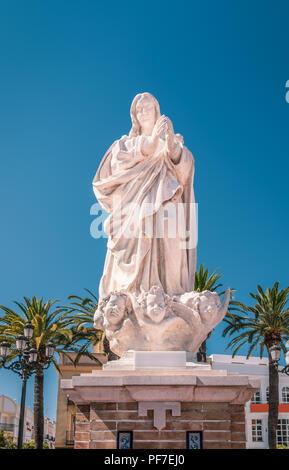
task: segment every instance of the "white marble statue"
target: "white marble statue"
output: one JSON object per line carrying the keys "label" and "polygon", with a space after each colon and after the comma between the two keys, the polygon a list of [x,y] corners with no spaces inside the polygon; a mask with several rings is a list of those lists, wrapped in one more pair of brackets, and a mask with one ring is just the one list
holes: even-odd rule
{"label": "white marble statue", "polygon": [[175,134],[171,120],[160,113],[160,108],[156,99],[149,93],[140,93],[134,99],[131,106],[132,127],[129,133],[113,143],[102,160],[93,181],[93,190],[100,204],[109,214],[103,229],[108,234],[107,252],[104,269],[99,288],[99,307],[95,315],[95,327],[104,329],[112,351],[119,355],[129,349],[158,350],[185,350],[193,352],[214,326],[217,318],[219,322],[226,313],[228,296],[222,308],[217,294],[207,293],[199,294],[193,291],[196,262],[196,223],[193,186],[194,170],[194,160],[192,154],[185,146],[181,135]]}
{"label": "white marble statue", "polygon": [[[114,290],[138,293],[146,292],[154,285],[159,285],[170,295],[182,293],[193,290],[196,259],[195,248],[184,249],[178,233],[175,238],[147,236],[144,231],[144,224],[150,221],[154,230],[156,226],[157,213],[169,202],[177,207],[177,202],[194,203],[193,185],[194,167],[193,156],[183,144],[181,138],[175,135],[171,121],[166,117],[160,115],[160,109],[157,100],[147,92],[136,96],[131,105],[132,128],[129,134],[114,142],[105,155],[93,180],[93,190],[99,202],[110,215],[105,225],[105,230],[109,236],[107,255],[100,285],[100,298],[104,297]],[[136,230],[135,236],[127,238],[127,227],[133,224]]]}

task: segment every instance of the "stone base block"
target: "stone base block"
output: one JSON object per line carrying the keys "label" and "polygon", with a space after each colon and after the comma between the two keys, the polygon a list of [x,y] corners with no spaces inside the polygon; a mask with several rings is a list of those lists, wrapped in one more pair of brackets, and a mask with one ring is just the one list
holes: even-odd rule
{"label": "stone base block", "polygon": [[222,403],[204,402],[184,402],[180,403],[158,402],[151,403],[147,402],[136,403],[128,402],[93,402],[88,405],[78,405],[76,416],[75,448],[84,449],[117,449],[118,434],[122,432],[133,432],[132,449],[187,449],[188,433],[201,433],[201,449],[246,449],[245,422],[244,405],[234,405],[227,402]]}
{"label": "stone base block", "polygon": [[145,369],[152,370],[163,369],[169,370],[193,368],[204,369],[211,369],[210,365],[205,363],[199,363],[192,361],[187,352],[183,351],[140,351],[130,350],[125,353],[121,359],[113,361],[110,361],[103,365],[103,370],[141,370]]}

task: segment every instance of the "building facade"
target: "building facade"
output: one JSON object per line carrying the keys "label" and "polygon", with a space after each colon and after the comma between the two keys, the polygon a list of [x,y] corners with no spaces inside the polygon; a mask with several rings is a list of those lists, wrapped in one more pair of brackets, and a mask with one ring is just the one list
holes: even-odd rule
{"label": "building facade", "polygon": [[[268,405],[269,383],[268,358],[251,357],[247,360],[245,356],[235,356],[233,359],[231,355],[224,355],[214,354],[209,357],[213,370],[226,370],[231,374],[243,374],[260,380],[261,388],[247,404],[246,402],[245,409],[246,443],[246,447],[250,449],[261,449],[268,448]],[[284,374],[279,374],[279,410],[277,436],[277,444],[282,444],[289,447],[289,377]],[[279,371],[284,367],[279,366]]]}
{"label": "building facade", "polygon": [[[19,425],[20,407],[12,398],[4,395],[0,395],[0,431],[4,431],[6,435],[11,436],[15,442],[17,442]],[[34,412],[26,406],[24,414],[24,419],[23,442],[25,444],[34,440]],[[44,439],[51,449],[54,447],[55,435],[55,422],[46,417],[44,420]]]}
{"label": "building facade", "polygon": [[[65,392],[61,389],[60,384],[61,379],[69,379],[73,376],[77,376],[83,373],[90,373],[94,370],[102,368],[102,364],[107,362],[107,356],[103,353],[94,353],[94,356],[98,359],[98,363],[87,357],[83,356],[80,359],[76,368],[67,357],[60,355],[58,366],[61,372],[59,376],[58,383],[57,408],[56,427],[55,448],[74,448],[75,437],[76,406],[69,398]],[[71,354],[72,359],[76,354]]]}

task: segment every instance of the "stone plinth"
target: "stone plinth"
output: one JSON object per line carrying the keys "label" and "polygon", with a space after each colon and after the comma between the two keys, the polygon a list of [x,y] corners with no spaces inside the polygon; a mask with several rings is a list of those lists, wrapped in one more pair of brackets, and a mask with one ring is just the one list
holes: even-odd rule
{"label": "stone plinth", "polygon": [[110,361],[103,365],[104,370],[110,369],[111,370],[152,370],[150,369],[159,370],[186,370],[190,368],[207,369],[211,369],[210,365],[206,363],[199,363],[191,360],[191,355],[184,351],[141,351],[129,350],[118,360]]}
{"label": "stone plinth", "polygon": [[133,431],[133,449],[186,449],[186,431],[202,431],[203,448],[212,449],[220,448],[235,449],[245,448],[245,422],[244,405],[252,396],[260,386],[259,382],[243,375],[229,375],[225,370],[212,370],[208,364],[199,367],[195,364],[175,366],[174,368],[146,368],[141,360],[142,369],[124,369],[120,361],[115,361],[119,363],[119,370],[114,366],[73,377],[69,380],[61,380],[61,387],[77,405],[75,443],[75,448],[97,448],[116,449],[117,431]]}

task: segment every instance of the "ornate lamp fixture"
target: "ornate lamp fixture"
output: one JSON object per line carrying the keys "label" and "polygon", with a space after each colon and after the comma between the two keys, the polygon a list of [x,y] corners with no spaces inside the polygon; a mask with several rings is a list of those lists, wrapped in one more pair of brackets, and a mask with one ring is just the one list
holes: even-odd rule
{"label": "ornate lamp fixture", "polygon": [[18,449],[22,449],[23,439],[24,417],[26,394],[26,384],[29,377],[36,371],[47,369],[50,365],[55,351],[55,347],[53,343],[49,342],[46,344],[45,351],[45,366],[39,361],[37,349],[33,348],[30,342],[33,336],[34,328],[32,324],[29,322],[24,325],[23,330],[24,334],[17,337],[16,340],[16,349],[18,353],[18,359],[8,364],[7,360],[9,356],[10,350],[15,352],[14,348],[11,350],[11,344],[7,341],[0,342],[0,367],[11,370],[19,375],[22,379],[22,388],[21,401],[18,436]]}

